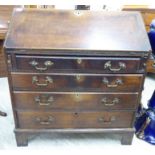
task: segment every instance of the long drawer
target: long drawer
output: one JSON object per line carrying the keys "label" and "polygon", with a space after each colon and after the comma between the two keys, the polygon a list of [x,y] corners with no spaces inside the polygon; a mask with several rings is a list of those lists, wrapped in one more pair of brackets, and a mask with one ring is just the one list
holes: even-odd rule
{"label": "long drawer", "polygon": [[87,92],[83,93],[76,92],[78,93],[70,92],[63,93],[41,92],[27,92],[23,91],[17,92],[15,90],[14,94],[15,106],[16,104],[15,108],[19,109],[28,110],[56,110],[54,109],[68,110],[72,109],[77,110],[102,110],[106,109],[111,110],[118,110],[135,109],[137,105],[138,101],[138,93],[85,93]]}
{"label": "long drawer", "polygon": [[51,91],[92,91],[96,92],[94,91],[100,92],[98,91],[109,92],[137,92],[141,90],[141,86],[143,81],[143,75],[139,74],[115,74],[117,75],[109,74],[59,74],[28,74],[12,73],[11,78],[12,76],[12,81],[13,89],[16,90],[26,90]]}
{"label": "long drawer", "polygon": [[17,112],[17,114],[19,122],[19,128],[34,129],[41,129],[60,128],[117,128],[128,127],[132,127],[132,123],[134,115],[134,112],[108,112],[105,111],[101,112],[43,112],[45,113],[37,112]]}
{"label": "long drawer", "polygon": [[33,56],[16,55],[15,58],[15,63],[13,63],[13,70],[17,71],[28,72],[47,72],[45,73],[52,72],[58,72],[79,73],[135,73],[144,72],[144,70],[140,70],[143,68],[142,63],[140,58],[132,58],[116,57],[118,58],[112,57],[73,57],[65,56],[67,57],[58,56],[60,57],[54,56],[56,57],[50,56],[39,56],[31,55]]}

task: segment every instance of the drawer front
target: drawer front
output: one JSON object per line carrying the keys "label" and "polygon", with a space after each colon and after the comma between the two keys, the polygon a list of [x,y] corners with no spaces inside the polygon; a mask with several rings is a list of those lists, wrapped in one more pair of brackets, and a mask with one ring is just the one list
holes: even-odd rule
{"label": "drawer front", "polygon": [[28,56],[16,55],[16,66],[14,63],[14,68],[16,68],[16,71],[29,72],[60,72],[79,73],[128,73],[143,72],[142,70],[141,72],[140,62],[140,58],[123,58],[101,57],[60,57],[40,56]]}
{"label": "drawer front", "polygon": [[131,92],[135,92],[140,91],[142,82],[143,80],[143,75],[137,74],[133,74],[135,75],[129,74],[122,75],[118,74],[116,75],[108,74],[110,75],[104,74],[99,74],[95,75],[95,74],[88,75],[84,74],[80,75],[74,74],[64,74],[66,75],[60,74],[59,75],[53,74],[44,75],[30,74],[16,74],[16,73],[11,75],[12,77],[13,86],[14,90],[37,90],[42,91],[40,90],[49,91],[95,91],[108,91],[116,92],[120,91]]}
{"label": "drawer front", "polygon": [[109,109],[118,110],[131,109],[135,109],[138,102],[138,93],[133,94],[133,93],[120,94],[116,93],[108,93],[110,94],[104,93],[56,93],[42,92],[38,93],[34,92],[14,92],[14,96],[16,107],[17,109],[32,110],[44,110],[55,109],[66,110],[72,109],[85,110],[100,110]]}
{"label": "drawer front", "polygon": [[19,128],[35,129],[37,128],[41,129],[60,128],[112,128],[131,127],[132,125],[133,118],[134,116],[134,112],[108,112],[104,111],[102,112],[47,112],[43,113],[37,112],[18,112]]}

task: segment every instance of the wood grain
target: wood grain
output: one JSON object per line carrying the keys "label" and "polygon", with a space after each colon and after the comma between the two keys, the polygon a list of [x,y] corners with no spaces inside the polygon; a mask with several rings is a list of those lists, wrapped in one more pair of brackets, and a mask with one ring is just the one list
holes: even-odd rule
{"label": "wood grain", "polygon": [[0,29],[0,40],[4,40],[5,38],[5,36],[8,30],[9,25],[11,18],[12,12],[15,7],[20,7],[22,6],[8,5],[0,5],[0,26],[1,24]]}
{"label": "wood grain", "polygon": [[[127,58],[123,57],[93,57],[89,56],[89,57],[72,56],[68,57],[63,56],[57,56],[53,57],[47,56],[34,56],[36,55],[31,56],[19,55],[15,55],[16,62],[11,64],[13,65],[12,70],[15,68],[17,72],[36,72],[45,73],[49,72],[53,73],[57,72],[84,73],[137,73],[141,73],[145,71],[141,69],[144,67],[141,64],[141,60],[142,59],[134,57],[136,58],[131,57]],[[46,66],[47,61],[51,63],[51,66]],[[37,63],[34,67],[32,63]],[[111,66],[106,66],[109,64]]]}
{"label": "wood grain", "polygon": [[71,50],[69,49],[82,50],[100,50],[101,53],[105,51],[113,50],[114,51],[126,51],[143,52],[147,53],[151,48],[145,32],[145,28],[141,17],[139,13],[125,12],[115,12],[93,11],[80,11],[51,10],[29,9],[18,9],[14,11],[12,20],[11,24],[5,44],[5,48],[24,49],[64,49]]}
{"label": "wood grain", "polygon": [[[22,146],[28,145],[28,137],[37,133],[66,132],[98,132],[120,134],[122,138],[121,140],[122,144],[131,144],[134,132],[133,127],[134,125],[135,113],[140,102],[141,94],[143,89],[146,67],[146,62],[150,52],[150,46],[146,32],[141,18],[139,13],[119,12],[83,11],[48,10],[24,9],[18,9],[14,11],[12,20],[5,44],[6,59],[8,60],[9,82],[16,129],[15,130],[17,145]],[[122,70],[121,66],[125,67]]]}
{"label": "wood grain", "polygon": [[[108,112],[104,111],[100,112],[88,112],[84,111],[86,112],[42,112],[44,113],[38,112],[18,112],[19,128],[37,129],[41,128],[39,129],[47,128],[45,129],[56,128],[110,128],[108,127],[112,128],[131,127],[132,122],[133,118],[133,112],[121,112],[123,113],[117,112]],[[48,125],[49,117],[52,117],[53,120]],[[115,117],[115,120],[111,121],[110,122],[111,117]],[[104,120],[105,121],[101,120],[100,122],[100,118],[103,118]],[[40,121],[37,121],[38,118],[40,118]]]}
{"label": "wood grain", "polygon": [[[12,79],[12,85],[14,90],[33,90],[38,91],[36,90],[43,91],[52,91],[52,92],[56,91],[60,92],[65,91],[71,91],[80,92],[85,91],[94,92],[92,91],[101,92],[112,92],[110,91],[117,92],[138,92],[142,90],[141,86],[143,82],[143,75],[139,74],[114,74],[116,75],[110,74],[63,74],[65,73],[59,74],[45,74],[47,75],[42,74],[38,75],[39,74],[20,74],[16,73],[11,75]],[[52,79],[53,83],[46,82],[47,78],[47,77],[51,79]],[[34,77],[38,78],[38,82],[32,82]],[[115,82],[121,79],[122,83],[123,84],[118,84]],[[104,79],[106,79],[107,80],[109,84],[103,83]],[[38,86],[38,84],[48,84],[45,86]],[[109,85],[111,86],[106,86]]]}
{"label": "wood grain", "polygon": [[75,93],[71,92],[59,92],[61,93],[53,92],[35,92],[15,91],[14,94],[15,104],[15,108],[19,110],[25,109],[26,111],[31,110],[45,111],[64,110],[96,110],[101,111],[106,109],[107,110],[133,110],[137,107],[138,99],[138,93],[95,93],[85,92],[81,93],[79,92]]}

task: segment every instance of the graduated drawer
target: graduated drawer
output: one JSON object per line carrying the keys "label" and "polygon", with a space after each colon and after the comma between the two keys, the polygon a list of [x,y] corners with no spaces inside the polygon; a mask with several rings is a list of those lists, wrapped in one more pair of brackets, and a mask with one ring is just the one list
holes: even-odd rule
{"label": "graduated drawer", "polygon": [[12,81],[13,89],[16,90],[25,90],[54,91],[92,91],[96,92],[97,91],[116,92],[120,91],[124,92],[137,92],[141,90],[143,88],[141,88],[143,80],[143,75],[137,74],[115,74],[117,75],[109,74],[59,74],[28,74],[12,73]]}
{"label": "graduated drawer", "polygon": [[86,110],[101,110],[108,109],[112,110],[135,109],[137,105],[138,101],[138,93],[85,93],[78,93],[80,92],[74,93],[68,92],[64,93],[60,93],[42,92],[26,92],[20,91],[22,92],[14,92],[14,96],[15,104],[17,109],[32,110],[47,110],[56,109],[67,110],[71,109]]}
{"label": "graduated drawer", "polygon": [[118,128],[131,127],[132,125],[133,120],[134,116],[134,112],[110,112],[104,111],[102,112],[43,112],[17,112],[17,113],[19,124],[19,128],[36,129],[61,128]]}
{"label": "graduated drawer", "polygon": [[115,58],[111,57],[67,57],[69,56],[63,57],[59,56],[55,57],[51,56],[30,56],[16,55],[16,63],[13,64],[13,69],[14,67],[16,71],[29,72],[60,72],[79,73],[129,73],[144,72],[144,70],[140,70],[144,67],[142,65],[141,67],[141,62],[140,58],[128,58],[120,57]]}

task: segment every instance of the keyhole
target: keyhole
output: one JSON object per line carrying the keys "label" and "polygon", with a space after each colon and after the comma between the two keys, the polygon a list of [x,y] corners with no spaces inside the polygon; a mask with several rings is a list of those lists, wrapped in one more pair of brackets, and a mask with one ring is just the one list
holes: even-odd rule
{"label": "keyhole", "polygon": [[78,113],[76,112],[73,114],[76,116],[78,116]]}

